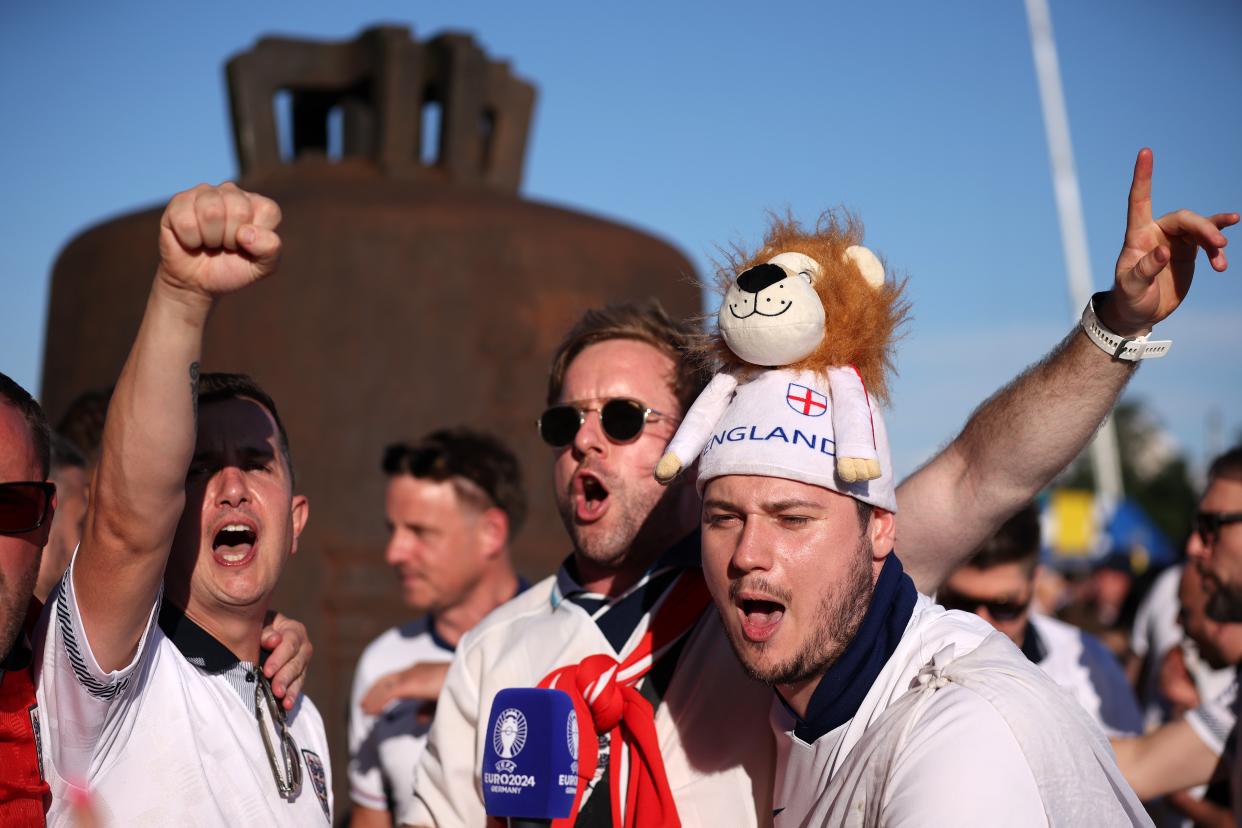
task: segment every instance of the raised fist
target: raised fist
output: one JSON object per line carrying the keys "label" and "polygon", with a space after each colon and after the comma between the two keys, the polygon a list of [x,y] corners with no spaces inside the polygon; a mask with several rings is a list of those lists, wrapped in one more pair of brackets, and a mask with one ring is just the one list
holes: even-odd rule
{"label": "raised fist", "polygon": [[281,219],[280,209],[272,199],[243,191],[230,181],[217,187],[202,184],[173,196],[161,218],[159,247],[160,253],[159,277],[172,287],[211,298],[236,291],[271,274],[277,267],[281,242],[275,231]]}

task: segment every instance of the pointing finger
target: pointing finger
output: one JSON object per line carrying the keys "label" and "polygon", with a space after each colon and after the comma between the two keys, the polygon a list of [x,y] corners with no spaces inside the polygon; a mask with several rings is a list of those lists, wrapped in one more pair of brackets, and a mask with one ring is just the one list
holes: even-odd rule
{"label": "pointing finger", "polygon": [[1152,150],[1144,147],[1137,156],[1134,168],[1132,183],[1129,193],[1127,221],[1127,230],[1136,229],[1152,222],[1151,203],[1151,184],[1154,161]]}

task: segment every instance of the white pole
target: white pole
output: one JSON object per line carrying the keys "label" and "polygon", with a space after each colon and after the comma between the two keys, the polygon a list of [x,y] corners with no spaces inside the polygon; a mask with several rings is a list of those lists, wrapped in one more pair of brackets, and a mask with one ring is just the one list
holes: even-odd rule
{"label": "white pole", "polygon": [[[1073,157],[1069,126],[1051,21],[1047,0],[1025,0],[1034,59],[1049,151],[1056,203],[1065,256],[1072,321],[1078,322],[1078,313],[1086,304],[1092,293],[1092,282],[1081,200]],[[1115,427],[1110,414],[1091,444],[1091,449],[1097,494],[1107,504],[1116,504],[1123,495],[1121,468]]]}

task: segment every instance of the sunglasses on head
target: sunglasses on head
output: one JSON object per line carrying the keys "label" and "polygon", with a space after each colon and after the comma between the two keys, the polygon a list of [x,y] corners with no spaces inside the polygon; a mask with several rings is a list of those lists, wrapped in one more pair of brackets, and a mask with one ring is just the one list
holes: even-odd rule
{"label": "sunglasses on head", "polygon": [[616,443],[625,443],[635,440],[641,433],[647,422],[668,416],[633,399],[621,398],[611,398],[596,407],[570,403],[555,405],[544,411],[537,421],[540,436],[550,446],[560,448],[572,443],[588,412],[598,410],[603,431],[610,440]]}
{"label": "sunglasses on head", "polygon": [[1222,526],[1242,521],[1242,512],[1218,512],[1198,511],[1195,517],[1195,530],[1204,541],[1211,541],[1219,536]]}
{"label": "sunglasses on head", "polygon": [[16,482],[0,483],[0,535],[14,535],[23,534],[40,528],[48,518],[56,486],[49,482],[22,481]]}
{"label": "sunglasses on head", "polygon": [[1020,602],[1004,600],[988,600],[943,590],[936,595],[936,601],[947,609],[956,610],[977,614],[980,607],[985,608],[992,619],[1003,622],[1015,620],[1027,609],[1030,601]]}

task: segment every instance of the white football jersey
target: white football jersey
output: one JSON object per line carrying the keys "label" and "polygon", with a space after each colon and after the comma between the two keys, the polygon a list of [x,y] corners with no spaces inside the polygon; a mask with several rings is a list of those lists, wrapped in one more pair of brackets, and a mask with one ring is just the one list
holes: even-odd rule
{"label": "white football jersey", "polygon": [[1042,650],[1042,657],[1035,662],[1054,682],[1070,691],[1108,736],[1138,735],[1143,731],[1142,718],[1136,699],[1119,662],[1101,641],[1076,627],[1053,618],[1032,613],[1029,622],[1035,631]]}
{"label": "white football jersey", "polygon": [[[495,610],[461,640],[441,694],[429,739],[418,769],[415,802],[402,816],[401,823],[449,828],[483,828],[488,824],[481,793],[481,764],[488,736],[486,725],[495,693],[504,688],[532,687],[553,670],[601,652],[620,657],[632,651],[648,625],[642,620],[623,647],[615,650],[590,613],[564,596],[567,577],[564,568],[557,576],[551,576]],[[732,651],[714,608],[708,608],[690,632],[668,688],[655,712],[655,724],[667,777],[685,828],[767,825],[770,813],[774,742],[765,717],[771,690],[746,677]]]}
{"label": "white football jersey", "polygon": [[1010,641],[973,614],[946,610],[920,595],[904,634],[852,718],[809,743],[797,738],[794,718],[779,700],[772,705],[772,724],[778,739],[778,764],[774,800],[775,828],[821,826],[1007,825],[1011,826],[1151,824],[1117,769],[1105,738],[1077,703],[1021,654]]}
{"label": "white football jersey", "polygon": [[309,698],[303,695],[286,721],[292,741],[286,765],[267,704],[260,705],[264,723],[283,779],[291,778],[286,768],[296,761],[301,773],[301,787],[285,799],[278,791],[272,763],[260,732],[255,690],[259,677],[254,665],[240,660],[174,606],[157,601],[133,661],[122,669],[107,673],[98,666],[85,635],[74,593],[72,564],[44,612],[39,631],[38,701],[47,713],[43,739],[53,797],[48,825],[70,824],[68,788],[89,786],[103,824],[114,826],[239,826],[262,825],[306,826],[331,825],[332,785],[328,747],[321,717]]}
{"label": "white football jersey", "polygon": [[387,630],[368,645],[360,657],[355,673],[351,699],[349,730],[350,766],[350,798],[356,805],[401,815],[413,799],[415,770],[425,744],[434,704],[405,700],[392,703],[378,716],[368,715],[359,707],[363,695],[381,677],[417,663],[447,663],[453,659],[453,648],[433,633],[430,615]]}

